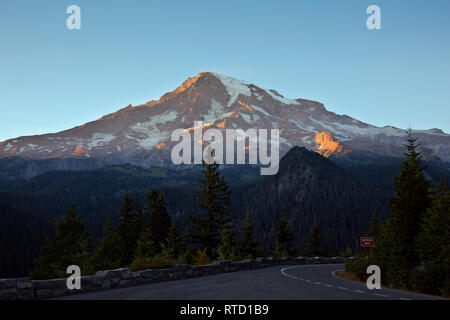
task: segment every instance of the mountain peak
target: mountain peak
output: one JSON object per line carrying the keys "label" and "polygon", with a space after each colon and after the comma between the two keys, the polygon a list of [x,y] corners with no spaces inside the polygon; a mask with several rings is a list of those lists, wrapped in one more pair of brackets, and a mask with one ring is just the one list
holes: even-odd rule
{"label": "mountain peak", "polygon": [[174,90],[163,95],[159,100],[146,103],[147,106],[151,106],[174,98],[180,94],[186,93],[192,95],[205,95],[216,98],[221,97],[225,94],[228,96],[228,100],[225,104],[228,108],[238,101],[240,95],[248,97],[257,96],[261,101],[264,96],[278,101],[285,105],[300,105],[299,100],[290,99],[286,98],[274,89],[265,89],[245,81],[237,79],[233,77],[215,72],[206,71],[200,73],[193,77],[189,77],[179,86]]}
{"label": "mountain peak", "polygon": [[202,92],[207,94],[213,92],[217,94],[219,88],[221,83],[218,77],[211,72],[202,72],[193,77],[189,77],[179,86],[174,90],[170,92],[164,94],[159,100],[155,101],[150,101],[145,105],[150,106],[161,103],[174,98],[179,95],[185,93],[189,95],[195,94],[196,95],[201,94]]}
{"label": "mountain peak", "polygon": [[[302,146],[315,151],[326,157],[333,155],[344,155],[352,150],[357,151],[383,154],[402,155],[405,131],[392,127],[381,128],[369,125],[348,116],[342,116],[329,111],[319,102],[303,99],[287,99],[277,91],[262,88],[250,83],[219,73],[206,71],[188,78],[174,90],[165,94],[161,98],[142,105],[126,107],[99,119],[74,128],[53,134],[16,138],[0,143],[0,158],[15,156],[36,159],[61,158],[83,158],[100,159],[113,163],[130,163],[146,166],[159,165],[170,163],[170,151],[174,144],[170,135],[178,128],[190,128],[198,121],[202,121],[205,127],[213,127],[220,130],[231,129],[247,130],[252,128],[273,129],[280,129],[280,155],[295,146]],[[423,146],[446,161],[450,161],[450,154],[449,150],[450,136],[437,129],[416,132]]]}

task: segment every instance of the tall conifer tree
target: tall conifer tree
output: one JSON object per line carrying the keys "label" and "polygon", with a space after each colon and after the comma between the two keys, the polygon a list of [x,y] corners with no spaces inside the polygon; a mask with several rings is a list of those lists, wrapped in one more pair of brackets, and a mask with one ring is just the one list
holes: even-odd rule
{"label": "tall conifer tree", "polygon": [[307,236],[305,241],[304,248],[305,255],[310,256],[327,256],[328,252],[328,247],[327,243],[326,238],[319,226],[316,220],[315,220],[313,225],[310,231]]}
{"label": "tall conifer tree", "polygon": [[421,291],[426,293],[449,296],[450,294],[450,193],[445,179],[442,179],[438,191],[432,195],[432,203],[423,218],[422,225],[422,230],[419,236],[417,237],[418,249],[420,260],[420,266],[415,269],[414,286]]}
{"label": "tall conifer tree", "polygon": [[105,270],[119,268],[121,262],[120,239],[117,233],[117,227],[114,223],[110,216],[105,221],[103,233],[103,239],[99,243],[95,251],[94,255],[95,259],[94,263],[96,270]]}
{"label": "tall conifer tree", "polygon": [[370,237],[377,237],[380,231],[380,228],[381,226],[378,220],[378,217],[375,211],[374,212],[371,219],[367,233],[367,236]]}
{"label": "tall conifer tree", "polygon": [[145,228],[144,232],[150,233],[148,236],[151,241],[155,247],[155,253],[159,253],[162,251],[162,247],[166,240],[169,234],[169,230],[171,226],[172,222],[169,213],[168,214],[166,203],[164,199],[163,194],[156,190],[157,189],[152,189],[147,197],[147,203],[145,221]]}
{"label": "tall conifer tree", "polygon": [[239,253],[242,258],[255,258],[258,252],[257,249],[259,243],[255,238],[255,231],[254,224],[251,218],[251,214],[249,210],[247,210],[244,222],[244,227],[240,230],[241,238],[239,248]]}
{"label": "tall conifer tree", "polygon": [[141,231],[142,212],[139,206],[134,207],[133,202],[127,191],[124,196],[120,210],[120,222],[118,228],[121,246],[121,252],[122,258],[121,265],[125,266],[131,263],[135,254],[136,249],[137,245],[137,241],[140,235]]}
{"label": "tall conifer tree", "polygon": [[281,214],[278,222],[276,227],[276,231],[274,247],[274,254],[276,257],[282,255],[291,255],[293,252],[292,247],[293,235],[288,223],[283,214]]}
{"label": "tall conifer tree", "polygon": [[416,143],[417,139],[413,138],[411,128],[407,133],[407,150],[401,171],[400,176],[394,178],[395,194],[389,201],[389,205],[392,211],[392,215],[388,224],[389,228],[387,231],[390,235],[392,243],[385,249],[390,260],[388,264],[387,277],[392,285],[403,287],[411,287],[410,281],[412,268],[419,263],[419,257],[416,242],[416,238],[422,230],[421,226],[422,220],[427,209],[430,205],[430,183],[425,177],[423,171],[425,167],[423,166],[420,154],[417,149],[418,145]]}
{"label": "tall conifer tree", "polygon": [[78,217],[77,212],[73,203],[62,219],[56,219],[55,224],[55,228],[56,232],[55,239],[47,239],[47,243],[43,249],[43,253],[37,261],[36,266],[30,274],[31,278],[36,279],[49,279],[57,277],[66,277],[66,268],[72,265],[76,265],[80,267],[82,274],[87,275],[91,274],[93,271],[91,257],[91,253],[93,244],[92,237],[87,228],[86,222]]}
{"label": "tall conifer tree", "polygon": [[232,229],[232,222],[233,218],[229,216],[228,212],[230,193],[229,186],[218,170],[219,165],[215,163],[209,164],[203,162],[203,171],[202,169],[203,178],[198,179],[200,186],[199,190],[196,192],[197,196],[197,205],[201,211],[187,218],[191,223],[191,229],[187,235],[190,242],[198,244],[201,248],[206,249],[209,257],[215,257],[217,248],[220,242],[221,236],[221,231]]}
{"label": "tall conifer tree", "polygon": [[178,258],[185,253],[185,245],[184,241],[183,236],[179,234],[178,230],[177,225],[174,220],[172,221],[167,238],[164,244],[164,248],[163,249],[168,256],[173,259],[177,259]]}

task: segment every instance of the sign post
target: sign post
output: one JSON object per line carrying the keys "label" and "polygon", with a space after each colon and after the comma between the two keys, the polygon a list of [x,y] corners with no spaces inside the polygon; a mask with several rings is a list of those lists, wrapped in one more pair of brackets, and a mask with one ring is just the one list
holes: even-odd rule
{"label": "sign post", "polygon": [[367,248],[368,258],[370,258],[370,248],[375,247],[375,241],[374,237],[360,237],[360,243],[361,247],[365,247]]}

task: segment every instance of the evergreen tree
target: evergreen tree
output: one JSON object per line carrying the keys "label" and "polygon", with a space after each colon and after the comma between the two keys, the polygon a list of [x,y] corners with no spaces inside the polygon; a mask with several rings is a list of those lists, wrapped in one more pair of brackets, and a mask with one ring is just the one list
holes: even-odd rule
{"label": "evergreen tree", "polygon": [[390,199],[389,203],[392,213],[389,224],[389,228],[385,231],[391,234],[388,236],[392,239],[392,243],[384,249],[388,251],[384,254],[390,259],[384,264],[389,266],[386,275],[389,282],[393,285],[401,287],[410,287],[411,271],[415,265],[419,264],[419,258],[416,243],[416,238],[421,231],[421,223],[424,215],[430,204],[430,199],[429,194],[430,184],[423,174],[424,167],[423,167],[420,154],[417,150],[416,140],[412,136],[411,128],[408,132],[408,139],[406,158],[402,165],[401,175],[394,178],[395,192],[394,196]]}
{"label": "evergreen tree", "polygon": [[339,252],[339,256],[344,258],[348,258],[352,256],[353,255],[353,251],[349,246],[346,250],[342,250]]}
{"label": "evergreen tree", "polygon": [[167,255],[173,259],[177,259],[178,258],[184,253],[185,249],[183,238],[178,232],[178,230],[177,226],[175,222],[172,222],[171,227],[170,225],[168,236],[165,243],[164,247],[164,251],[165,251]]}
{"label": "evergreen tree", "polygon": [[134,208],[132,199],[129,196],[128,192],[126,192],[123,199],[120,211],[120,222],[118,227],[119,235],[121,246],[121,265],[125,266],[131,263],[135,254],[136,249],[137,245],[137,241],[139,237],[141,232],[142,218],[142,212],[138,205]]}
{"label": "evergreen tree", "polygon": [[432,195],[432,203],[423,218],[422,225],[422,231],[418,238],[418,244],[419,254],[422,262],[425,262],[441,258],[443,258],[443,254],[450,253],[448,245],[450,240],[450,194],[446,182],[443,178],[440,183],[438,191]]}
{"label": "evergreen tree", "polygon": [[306,238],[304,246],[304,251],[305,255],[310,256],[327,256],[327,243],[326,239],[321,230],[316,220]]}
{"label": "evergreen tree", "polygon": [[106,270],[115,269],[120,267],[121,260],[120,243],[120,239],[117,233],[116,227],[111,218],[112,217],[108,217],[105,222],[104,227],[104,234],[103,238],[100,242],[96,249],[94,254],[95,260],[94,264],[96,270]]}
{"label": "evergreen tree", "polygon": [[154,243],[152,239],[152,235],[148,227],[141,234],[137,242],[134,258],[149,258],[157,254],[158,252],[157,247]]}
{"label": "evergreen tree", "polygon": [[223,230],[221,234],[221,241],[218,247],[219,259],[221,260],[225,260],[232,261],[236,259],[237,255],[236,244],[232,233],[225,230]]}
{"label": "evergreen tree", "polygon": [[54,240],[47,239],[47,243],[43,249],[43,253],[37,261],[36,266],[29,276],[34,279],[49,279],[57,277],[67,277],[66,269],[71,265],[78,265],[83,275],[90,275],[93,271],[90,256],[93,243],[91,235],[86,226],[86,222],[81,219],[77,216],[77,212],[73,204],[66,213],[62,220],[56,218],[55,225],[56,235]]}
{"label": "evergreen tree", "polygon": [[294,253],[291,246],[293,239],[293,235],[288,223],[288,222],[281,213],[278,223],[276,227],[276,231],[274,249],[274,255],[276,256],[280,254],[286,254],[290,255]]}
{"label": "evergreen tree", "polygon": [[378,220],[378,217],[375,211],[374,212],[372,216],[367,234],[368,237],[372,237],[376,238],[378,235],[379,234],[381,225],[380,224]]}
{"label": "evergreen tree", "polygon": [[281,244],[278,240],[275,240],[274,248],[273,249],[272,253],[273,257],[278,258],[283,258],[289,256],[289,253],[285,246]]}
{"label": "evergreen tree", "polygon": [[450,194],[447,186],[447,182],[443,179],[440,184],[439,191],[432,195],[432,203],[423,218],[422,227],[422,231],[417,239],[419,254],[421,262],[421,266],[416,269],[414,286],[425,293],[450,295]]}
{"label": "evergreen tree", "polygon": [[149,238],[155,247],[155,253],[159,253],[162,251],[162,247],[167,238],[169,234],[169,230],[171,226],[171,219],[168,213],[166,204],[163,196],[160,192],[153,188],[147,196],[147,204],[145,222],[145,232],[149,233]]}
{"label": "evergreen tree", "polygon": [[[392,247],[391,247],[395,240],[394,229],[392,226],[392,219],[387,219],[379,228],[378,236],[375,243],[375,248],[373,248],[373,252],[371,264],[375,264],[379,266],[381,270],[382,274],[381,278],[383,282],[389,284],[388,273],[389,269],[393,267],[392,265],[391,256],[393,253]],[[366,259],[366,255],[363,255],[364,259]],[[365,269],[364,272],[365,275]]]}
{"label": "evergreen tree", "polygon": [[255,258],[257,255],[257,247],[259,243],[254,237],[255,231],[254,224],[251,218],[250,210],[247,210],[244,222],[244,227],[240,230],[241,238],[239,249],[239,253],[242,258]]}
{"label": "evergreen tree", "polygon": [[203,211],[187,217],[191,224],[191,229],[187,235],[190,242],[198,244],[201,248],[206,249],[208,257],[215,257],[217,247],[220,242],[221,234],[222,230],[228,230],[232,228],[232,223],[233,218],[228,216],[228,210],[230,194],[229,186],[218,171],[219,165],[215,163],[209,164],[203,162],[203,168],[202,173],[204,177],[199,179],[200,187],[197,193],[197,206]]}

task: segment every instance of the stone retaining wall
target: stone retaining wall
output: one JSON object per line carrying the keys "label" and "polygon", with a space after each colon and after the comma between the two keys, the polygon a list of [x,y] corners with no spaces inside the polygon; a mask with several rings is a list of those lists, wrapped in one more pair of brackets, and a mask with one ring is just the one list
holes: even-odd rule
{"label": "stone retaining wall", "polygon": [[121,269],[97,272],[95,276],[81,276],[81,290],[68,290],[66,282],[67,278],[47,280],[31,280],[27,278],[0,279],[0,300],[19,300],[42,299],[80,293],[90,292],[130,286],[148,284],[165,281],[183,279],[215,274],[221,273],[255,269],[279,265],[325,264],[340,263],[344,263],[348,260],[344,258],[325,258],[319,257],[311,258],[299,257],[297,258],[284,258],[280,259],[266,258],[247,259],[239,262],[220,261],[207,265],[193,266],[184,264],[174,265],[173,267],[165,269],[149,269],[140,271],[132,272],[128,269],[123,268]]}

